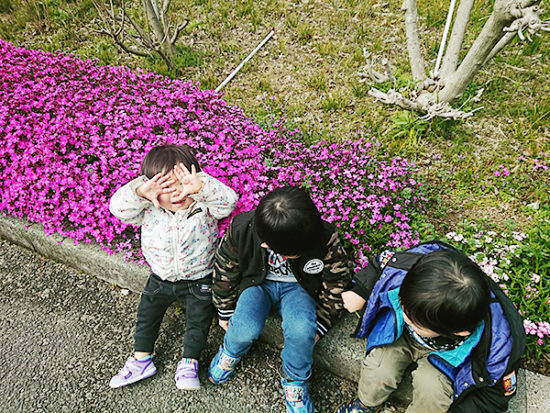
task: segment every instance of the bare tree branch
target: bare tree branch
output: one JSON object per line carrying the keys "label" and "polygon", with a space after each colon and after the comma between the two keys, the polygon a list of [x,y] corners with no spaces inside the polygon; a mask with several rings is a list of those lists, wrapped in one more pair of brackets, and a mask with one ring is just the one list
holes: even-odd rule
{"label": "bare tree branch", "polygon": [[439,101],[452,102],[462,94],[473,78],[486,61],[488,57],[498,43],[504,35],[504,29],[514,21],[522,16],[525,9],[539,0],[496,0],[493,11],[486,23],[462,62],[454,74],[452,78],[447,81],[444,87],[439,94]]}
{"label": "bare tree branch", "polygon": [[[437,117],[449,119],[466,119],[472,116],[476,111],[481,109],[481,107],[475,109],[469,112],[465,112],[451,107],[447,102],[434,102],[428,98],[427,101],[420,96],[417,96],[413,99],[409,99],[405,97],[400,93],[392,89],[385,93],[377,89],[373,88],[369,91],[369,95],[373,96],[375,99],[384,103],[398,106],[406,110],[412,110],[424,115],[420,118],[428,120]],[[427,97],[426,93],[423,97]]]}
{"label": "bare tree branch", "polygon": [[[434,72],[427,78],[424,68],[424,64],[419,43],[416,0],[404,0],[403,7],[406,11],[406,32],[409,57],[413,78],[415,82],[414,87],[407,87],[407,98],[402,93],[392,89],[385,93],[373,87],[368,93],[378,101],[421,113],[423,118],[428,119],[435,117],[458,119],[464,119],[472,116],[482,106],[468,112],[461,110],[468,102],[480,100],[483,89],[479,90],[475,96],[468,99],[457,109],[451,107],[451,103],[461,96],[480,69],[501,50],[517,35],[521,40],[530,39],[534,35],[540,36],[539,31],[550,31],[550,21],[541,21],[544,10],[538,6],[541,0],[494,0],[493,11],[457,69],[461,49],[474,0],[460,0],[448,48],[444,55],[440,74],[437,73],[453,12],[449,11]],[[395,79],[391,72],[389,62],[371,54],[364,48],[366,64],[358,74],[363,82],[368,80],[375,83],[382,83],[390,80],[395,83]],[[385,67],[385,73],[375,69],[375,64]]]}
{"label": "bare tree branch", "polygon": [[172,37],[170,40],[170,42],[174,45],[177,40],[181,32],[189,23],[189,19],[187,19],[186,18],[185,23],[179,24],[176,28]]}
{"label": "bare tree branch", "polygon": [[[92,0],[103,24],[103,28],[99,32],[109,36],[126,52],[141,56],[147,56],[153,53],[158,54],[170,68],[174,68],[173,57],[176,53],[175,43],[182,31],[190,22],[186,18],[184,23],[177,25],[173,31],[167,13],[172,0],[163,0],[161,8],[156,0],[141,0],[148,28],[143,27],[127,13],[125,0],[109,0],[109,8],[105,4],[106,0]],[[133,41],[137,47],[128,45],[125,40],[128,38]]]}
{"label": "bare tree branch", "polygon": [[469,19],[474,2],[474,0],[461,0],[459,4],[448,47],[443,60],[439,77],[444,82],[454,74],[457,66],[461,48]]}
{"label": "bare tree branch", "polygon": [[521,10],[521,17],[520,17],[513,21],[509,27],[505,27],[504,30],[506,33],[495,46],[484,61],[483,65],[484,65],[503,49],[509,42],[515,38],[516,33],[521,40],[525,40],[523,35],[523,31],[526,30],[527,37],[531,40],[529,34],[536,34],[537,30],[550,31],[550,21],[541,21],[540,16],[544,13],[544,9],[540,8],[539,5],[534,5]]}
{"label": "bare tree branch", "polygon": [[[359,82],[363,82],[368,79],[375,83],[383,83],[389,81],[395,84],[396,80],[392,72],[388,59],[378,56],[376,56],[371,59],[372,54],[364,48],[363,53],[366,63],[362,70],[357,74],[362,78]],[[384,68],[385,74],[381,73],[374,69],[374,63],[379,61]]]}
{"label": "bare tree branch", "polygon": [[517,33],[515,32],[509,32],[504,35],[489,54],[483,63],[483,65],[487,64],[488,60],[489,61],[505,47],[512,40],[516,37]]}
{"label": "bare tree branch", "polygon": [[159,45],[164,45],[167,56],[174,56],[176,53],[176,49],[173,43],[165,41],[170,38],[169,37],[168,27],[164,17],[163,10],[158,7],[157,0],[141,0],[146,13],[148,23],[149,23]]}

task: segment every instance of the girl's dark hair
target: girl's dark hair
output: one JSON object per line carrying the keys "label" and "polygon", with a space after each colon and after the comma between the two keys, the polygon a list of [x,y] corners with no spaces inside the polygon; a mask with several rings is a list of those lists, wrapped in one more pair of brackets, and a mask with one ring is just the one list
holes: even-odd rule
{"label": "girl's dark hair", "polygon": [[490,295],[487,277],[480,267],[465,255],[455,250],[440,250],[428,254],[419,259],[406,275],[401,286],[399,295],[404,312],[411,321],[421,327],[429,329],[443,336],[451,336],[455,333],[463,331],[472,332],[489,311]]}
{"label": "girl's dark hair", "polygon": [[183,163],[190,172],[191,170],[191,166],[195,164],[196,172],[200,172],[201,169],[197,161],[191,148],[186,145],[181,145],[167,144],[158,146],[150,150],[144,157],[141,167],[141,175],[144,175],[150,179],[159,173],[166,173],[173,169],[176,164]]}
{"label": "girl's dark hair", "polygon": [[319,211],[307,193],[300,188],[288,186],[276,189],[262,198],[255,212],[254,224],[257,233],[261,240],[269,245],[270,249],[280,254],[289,256],[300,255],[309,250],[313,249],[323,241],[323,223]]}

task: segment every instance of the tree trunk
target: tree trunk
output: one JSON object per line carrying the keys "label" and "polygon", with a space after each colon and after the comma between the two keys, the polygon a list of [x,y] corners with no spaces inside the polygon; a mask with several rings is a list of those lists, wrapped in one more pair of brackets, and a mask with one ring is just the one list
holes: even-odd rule
{"label": "tree trunk", "polygon": [[467,25],[474,2],[474,0],[461,0],[453,26],[453,28],[449,43],[442,65],[439,78],[444,82],[454,73],[457,67],[460,53]]}
{"label": "tree trunk", "polygon": [[490,53],[505,34],[503,29],[509,25],[517,18],[521,16],[520,8],[536,2],[538,0],[496,0],[493,12],[484,26],[482,30],[464,59],[456,71],[438,95],[438,101],[447,102],[452,103],[456,98],[460,97],[472,80],[475,75],[483,65]]}
{"label": "tree trunk", "polygon": [[159,9],[156,0],[142,0],[143,6],[145,10],[147,18],[151,26],[153,32],[157,38],[157,41],[162,45],[165,50],[167,55],[171,57],[176,54],[176,49],[170,38],[170,34],[166,32],[168,28],[163,26],[160,15]]}
{"label": "tree trunk", "polygon": [[426,79],[426,75],[423,58],[421,52],[418,34],[417,2],[416,0],[405,0],[404,5],[406,8],[405,20],[406,24],[407,44],[413,79],[416,82],[421,82]]}

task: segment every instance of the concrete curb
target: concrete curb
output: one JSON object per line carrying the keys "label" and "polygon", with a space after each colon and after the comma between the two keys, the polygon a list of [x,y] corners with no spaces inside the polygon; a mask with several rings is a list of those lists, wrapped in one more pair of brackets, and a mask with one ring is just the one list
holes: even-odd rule
{"label": "concrete curb", "polygon": [[[74,244],[73,240],[56,235],[46,236],[41,224],[31,223],[8,216],[0,218],[0,237],[37,253],[43,256],[63,263],[76,269],[95,276],[102,280],[136,292],[141,292],[149,273],[149,267],[126,262],[119,253],[110,255],[94,244]],[[358,319],[353,315],[347,313],[316,347],[314,354],[316,366],[352,381],[358,382],[361,362],[365,349],[365,341],[349,337],[356,325]],[[520,384],[517,396],[510,403],[509,413],[530,413],[550,411],[550,377],[520,369],[518,380]],[[282,349],[282,335],[278,316],[271,316],[262,335],[262,340]],[[391,398],[397,406],[407,404],[411,398],[409,374]]]}

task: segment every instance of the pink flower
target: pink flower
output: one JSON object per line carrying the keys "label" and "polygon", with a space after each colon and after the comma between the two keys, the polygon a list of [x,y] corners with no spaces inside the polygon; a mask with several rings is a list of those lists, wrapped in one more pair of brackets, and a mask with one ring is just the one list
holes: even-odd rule
{"label": "pink flower", "polygon": [[[108,201],[116,189],[138,175],[142,158],[152,147],[164,143],[187,144],[193,148],[204,171],[234,188],[240,197],[233,215],[255,208],[264,194],[281,185],[299,185],[307,187],[324,219],[336,224],[348,249],[358,261],[373,248],[379,249],[384,245],[405,248],[420,242],[410,222],[423,213],[425,198],[421,192],[414,164],[403,158],[380,160],[375,157],[374,145],[363,135],[336,143],[321,142],[311,145],[300,140],[297,130],[287,130],[284,117],[274,121],[272,129],[265,129],[246,116],[241,108],[227,104],[220,93],[200,89],[196,83],[171,80],[156,74],[121,67],[99,66],[96,61],[83,61],[76,57],[22,49],[0,40],[0,133],[1,213],[44,224],[44,232],[72,238],[77,242],[97,242],[108,252],[119,251],[128,259],[143,262],[142,256],[130,252],[139,241],[139,228],[124,224],[109,213]],[[231,217],[220,222],[220,235],[224,232],[230,221]]]}

